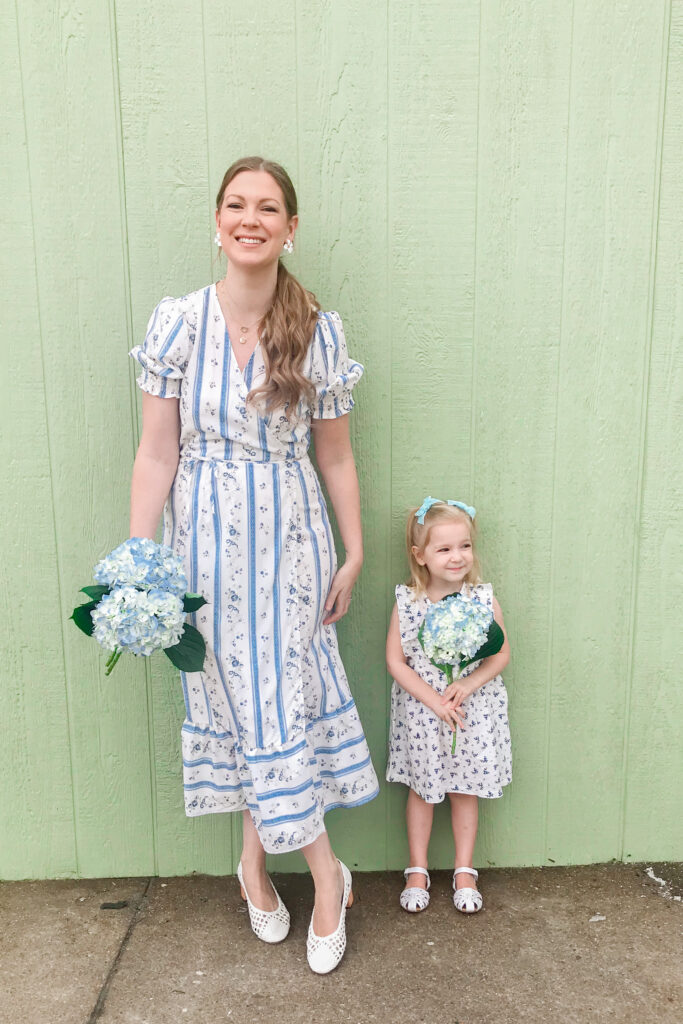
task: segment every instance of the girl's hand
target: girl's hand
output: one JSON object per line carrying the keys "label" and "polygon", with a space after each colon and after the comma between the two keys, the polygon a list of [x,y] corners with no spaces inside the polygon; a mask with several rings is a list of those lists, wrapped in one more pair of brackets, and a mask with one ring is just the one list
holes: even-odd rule
{"label": "girl's hand", "polygon": [[354,562],[346,561],[334,576],[325,605],[325,615],[323,619],[323,625],[328,625],[337,621],[343,617],[348,610],[354,585],[360,572],[361,565]]}
{"label": "girl's hand", "polygon": [[434,704],[430,706],[437,716],[448,725],[451,730],[454,731],[457,724],[461,729],[465,729],[465,718],[463,710],[456,706],[451,702],[445,703],[437,699]]}
{"label": "girl's hand", "polygon": [[472,685],[467,678],[456,680],[447,687],[444,692],[442,698],[442,703],[452,702],[455,707],[460,707],[466,698],[470,696],[475,690],[476,686]]}

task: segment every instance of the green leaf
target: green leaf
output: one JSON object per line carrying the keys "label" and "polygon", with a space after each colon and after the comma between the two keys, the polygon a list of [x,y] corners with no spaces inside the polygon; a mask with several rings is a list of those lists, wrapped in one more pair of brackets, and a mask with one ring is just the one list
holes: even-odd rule
{"label": "green leaf", "polygon": [[97,602],[106,594],[110,592],[110,587],[105,585],[93,585],[82,588],[80,592],[84,593],[93,600]]}
{"label": "green leaf", "polygon": [[191,593],[186,593],[183,600],[183,610],[188,613],[196,611],[207,603],[206,599],[202,595]]}
{"label": "green leaf", "polygon": [[164,652],[175,667],[184,672],[193,672],[202,671],[206,650],[204,636],[194,627],[186,623],[178,645],[166,648]]}
{"label": "green leaf", "polygon": [[94,629],[92,621],[91,614],[97,605],[97,601],[94,600],[84,604],[77,606],[70,617],[75,622],[76,626],[88,636],[92,636]]}
{"label": "green leaf", "polygon": [[489,628],[488,635],[486,640],[476,653],[474,657],[461,663],[461,669],[476,661],[492,656],[500,651],[504,642],[504,633],[500,626],[494,619]]}

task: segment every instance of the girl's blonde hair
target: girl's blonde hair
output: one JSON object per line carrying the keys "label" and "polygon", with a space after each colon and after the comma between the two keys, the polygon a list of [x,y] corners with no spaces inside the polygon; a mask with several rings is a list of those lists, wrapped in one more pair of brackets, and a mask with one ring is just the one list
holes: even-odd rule
{"label": "girl's blonde hair", "polygon": [[429,572],[426,566],[418,564],[412,549],[416,547],[421,554],[428,543],[432,527],[443,522],[464,522],[468,525],[473,552],[473,564],[464,581],[474,585],[481,582],[481,568],[476,549],[476,524],[465,511],[456,506],[439,501],[430,507],[424,517],[424,524],[419,524],[416,517],[419,507],[410,509],[407,521],[406,534],[406,544],[410,573],[408,584],[418,595],[426,592],[429,580]]}
{"label": "girl's blonde hair", "polygon": [[[302,367],[317,324],[317,313],[320,307],[314,295],[305,289],[279,260],[278,265],[275,297],[272,307],[263,318],[261,348],[266,372],[265,383],[249,392],[248,401],[260,402],[267,412],[284,406],[289,417],[293,416],[299,401],[304,398],[311,402],[316,392],[313,385],[302,373]],[[216,209],[220,209],[226,189],[235,176],[244,171],[264,171],[272,177],[281,189],[288,218],[294,217],[298,210],[296,193],[290,177],[280,164],[257,157],[246,157],[235,161],[226,171],[216,198]]]}

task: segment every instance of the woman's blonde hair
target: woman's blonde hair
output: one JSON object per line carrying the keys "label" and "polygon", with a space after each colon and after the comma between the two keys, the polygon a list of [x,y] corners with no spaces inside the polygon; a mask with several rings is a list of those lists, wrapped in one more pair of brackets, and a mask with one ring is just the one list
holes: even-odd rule
{"label": "woman's blonde hair", "polygon": [[[248,401],[260,402],[267,412],[283,406],[288,416],[293,415],[301,398],[311,401],[316,393],[313,384],[302,374],[302,367],[317,324],[317,313],[320,307],[314,295],[305,289],[280,261],[278,265],[275,298],[272,306],[261,322],[261,346],[266,372],[265,383],[249,392]],[[227,187],[236,175],[244,171],[263,171],[269,174],[281,189],[288,218],[295,217],[298,209],[296,193],[290,177],[280,164],[258,157],[246,157],[235,161],[226,171],[216,198],[216,209],[220,209]]]}
{"label": "woman's blonde hair", "polygon": [[456,506],[451,506],[444,502],[438,501],[429,508],[425,515],[423,524],[418,523],[416,514],[420,508],[416,507],[409,510],[406,529],[406,544],[410,573],[408,584],[418,595],[426,592],[429,580],[429,572],[426,566],[418,564],[412,549],[416,548],[422,554],[428,543],[432,527],[443,522],[464,522],[468,525],[473,552],[473,563],[464,581],[473,585],[481,582],[481,567],[476,551],[476,526],[474,520],[463,510]]}

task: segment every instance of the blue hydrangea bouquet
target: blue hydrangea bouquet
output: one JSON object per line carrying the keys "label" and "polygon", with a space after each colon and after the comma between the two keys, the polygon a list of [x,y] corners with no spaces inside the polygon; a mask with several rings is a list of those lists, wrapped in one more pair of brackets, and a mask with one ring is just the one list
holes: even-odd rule
{"label": "blue hydrangea bouquet", "polygon": [[187,581],[181,560],[171,548],[146,538],[132,538],[121,544],[96,565],[93,573],[96,585],[81,588],[90,601],[76,607],[71,617],[76,626],[110,652],[104,674],[109,676],[124,650],[138,656],[147,656],[161,649],[176,667],[185,672],[202,671],[205,655],[205,640],[197,629],[184,621],[186,614],[200,609],[207,601],[200,595],[187,593]]}
{"label": "blue hydrangea bouquet", "polygon": [[[418,638],[428,658],[437,668],[445,673],[449,686],[453,681],[453,669],[458,669],[454,678],[458,679],[464,668],[474,662],[498,653],[503,646],[504,636],[502,629],[494,619],[492,611],[475,598],[456,593],[448,596],[430,605],[418,633]],[[455,752],[457,732],[453,731],[452,752]]]}

